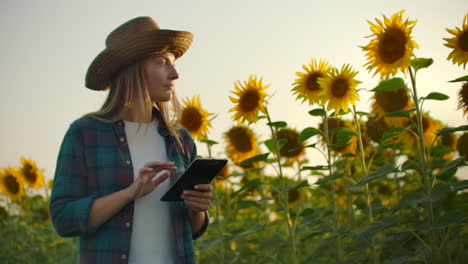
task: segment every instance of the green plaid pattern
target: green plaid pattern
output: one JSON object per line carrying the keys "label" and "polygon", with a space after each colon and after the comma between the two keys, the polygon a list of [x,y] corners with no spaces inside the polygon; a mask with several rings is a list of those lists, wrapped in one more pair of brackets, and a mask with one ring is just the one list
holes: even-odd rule
{"label": "green plaid pattern", "polygon": [[[50,209],[52,220],[56,230],[62,237],[70,237],[79,236],[78,263],[128,263],[133,219],[134,202],[129,203],[114,216],[94,231],[87,226],[90,210],[94,199],[107,195],[127,187],[133,182],[133,168],[124,128],[124,121],[113,123],[103,123],[89,116],[84,116],[71,124],[63,140],[58,157],[51,198]],[[172,202],[171,207],[177,264],[188,264],[195,263],[195,259],[192,239],[196,239],[205,232],[208,225],[208,215],[202,229],[196,234],[192,234],[189,222],[187,206],[184,202]],[[163,125],[157,130],[165,141],[168,160],[173,161],[178,169],[176,173],[172,173],[170,180],[174,182],[197,155],[195,143],[187,131],[182,129],[182,140],[185,150],[183,154],[175,139]],[[159,124],[163,124],[160,114],[155,110],[155,116],[160,120]]]}

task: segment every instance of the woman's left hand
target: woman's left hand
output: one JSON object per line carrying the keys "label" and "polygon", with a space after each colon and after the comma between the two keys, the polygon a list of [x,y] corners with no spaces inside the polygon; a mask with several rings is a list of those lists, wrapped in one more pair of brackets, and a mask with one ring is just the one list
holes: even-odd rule
{"label": "woman's left hand", "polygon": [[212,202],[212,186],[209,184],[201,184],[194,186],[194,190],[185,190],[181,196],[182,199],[186,202],[188,206],[190,211],[195,212],[199,212],[208,210]]}

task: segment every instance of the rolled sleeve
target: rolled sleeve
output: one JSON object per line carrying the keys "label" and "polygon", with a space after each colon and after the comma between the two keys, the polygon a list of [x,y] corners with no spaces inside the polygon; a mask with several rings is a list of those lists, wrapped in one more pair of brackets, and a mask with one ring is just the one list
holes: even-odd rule
{"label": "rolled sleeve", "polygon": [[58,157],[51,196],[50,207],[51,216],[53,224],[58,234],[65,237],[76,236],[95,231],[88,227],[89,214],[94,200],[93,196],[88,194],[87,189],[87,175],[83,143],[79,135],[79,129],[71,125],[62,142]]}

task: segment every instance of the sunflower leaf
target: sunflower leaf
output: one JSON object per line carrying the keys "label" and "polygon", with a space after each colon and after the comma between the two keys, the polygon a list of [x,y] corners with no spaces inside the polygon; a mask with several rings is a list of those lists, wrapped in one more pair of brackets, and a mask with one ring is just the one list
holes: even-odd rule
{"label": "sunflower leaf", "polygon": [[468,188],[468,180],[465,180],[455,183],[452,184],[452,190],[455,191],[463,190]]}
{"label": "sunflower leaf", "polygon": [[343,155],[340,157],[345,158],[354,158],[358,156],[356,154],[348,153]]}
{"label": "sunflower leaf", "polygon": [[276,121],[278,122],[272,122],[266,124],[269,126],[273,126],[271,127],[279,128],[286,127],[287,125],[287,123],[283,121]]}
{"label": "sunflower leaf", "polygon": [[372,114],[367,112],[359,111],[357,111],[356,114],[360,116],[365,116],[369,117],[373,115]]}
{"label": "sunflower leaf", "polygon": [[393,172],[397,172],[398,171],[394,166],[390,164],[387,164],[383,166],[372,172],[367,176],[359,181],[358,183],[348,189],[353,190],[357,190],[361,188],[366,184],[378,178],[386,175]]}
{"label": "sunflower leaf", "polygon": [[220,143],[217,142],[212,140],[206,139],[200,141],[204,143],[205,143],[209,146],[215,145]]}
{"label": "sunflower leaf", "polygon": [[255,179],[250,181],[244,184],[240,189],[233,193],[233,197],[234,196],[243,191],[247,189],[250,189],[260,185],[264,183],[258,178]]}
{"label": "sunflower leaf", "polygon": [[416,109],[411,109],[409,110],[397,111],[384,115],[387,117],[405,117],[409,119],[410,118],[410,114]]}
{"label": "sunflower leaf", "polygon": [[270,153],[266,153],[264,154],[256,155],[256,156],[249,158],[240,162],[240,164],[249,164],[255,162],[266,161]]}
{"label": "sunflower leaf", "polygon": [[446,100],[450,98],[448,95],[442,93],[434,92],[429,93],[426,97],[422,97],[421,99],[426,100],[439,100],[441,101]]}
{"label": "sunflower leaf", "polygon": [[316,108],[318,109],[314,109],[308,112],[310,115],[315,116],[324,116],[326,114],[325,110],[321,108]]}
{"label": "sunflower leaf", "polygon": [[427,68],[433,64],[434,60],[431,58],[416,58],[411,60],[411,66],[417,71],[420,69]]}
{"label": "sunflower leaf", "polygon": [[315,184],[319,184],[317,185],[323,184],[327,182],[341,178],[343,178],[344,174],[339,171],[335,171],[335,172],[331,174],[331,175],[321,179],[316,182]]}
{"label": "sunflower leaf", "polygon": [[390,139],[391,139],[397,136],[406,130],[410,128],[408,127],[395,127],[386,131],[380,140],[381,145],[383,143],[384,143]]}
{"label": "sunflower leaf", "polygon": [[321,133],[321,131],[319,129],[311,127],[306,127],[300,134],[298,140],[299,143],[304,141],[308,139],[309,138]]}
{"label": "sunflower leaf", "polygon": [[[267,139],[269,140],[264,141],[265,146],[267,147],[269,151],[275,154],[276,154],[276,147],[274,141],[271,139]],[[282,138],[277,140],[278,148],[280,149],[289,141],[285,138]]]}
{"label": "sunflower leaf", "polygon": [[396,90],[401,88],[406,87],[404,80],[401,78],[398,77],[382,81],[378,86],[371,90],[371,91],[376,92],[380,92]]}
{"label": "sunflower leaf", "polygon": [[444,128],[436,133],[438,134],[439,135],[440,135],[448,133],[452,133],[460,131],[468,131],[468,125],[462,125],[464,126],[454,127],[448,127]]}
{"label": "sunflower leaf", "polygon": [[405,144],[401,142],[396,142],[394,143],[387,143],[381,144],[377,147],[377,151],[380,151],[391,148],[397,148]]}
{"label": "sunflower leaf", "polygon": [[466,75],[464,76],[450,81],[448,82],[459,82],[468,81],[468,75]]}
{"label": "sunflower leaf", "polygon": [[309,185],[307,180],[304,180],[302,181],[293,187],[289,189],[288,188],[288,192],[302,188],[311,186]]}
{"label": "sunflower leaf", "polygon": [[328,170],[328,166],[324,165],[321,165],[317,166],[306,166],[301,169],[301,171],[308,170]]}
{"label": "sunflower leaf", "polygon": [[467,166],[467,164],[465,161],[464,156],[452,161],[446,166],[436,174],[431,178],[438,178],[443,176],[444,174],[453,169],[455,169],[462,166]]}

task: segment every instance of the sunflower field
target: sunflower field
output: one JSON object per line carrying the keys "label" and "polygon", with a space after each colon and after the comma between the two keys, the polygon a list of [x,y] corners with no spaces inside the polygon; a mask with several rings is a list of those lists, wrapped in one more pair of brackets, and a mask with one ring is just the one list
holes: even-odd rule
{"label": "sunflower field", "polygon": [[[348,63],[337,68],[323,59],[311,58],[296,75],[290,89],[297,102],[309,105],[311,110],[302,114],[321,120],[318,124],[297,130],[289,127],[287,121],[275,120],[269,113],[270,85],[261,77],[252,74],[245,80],[235,81],[230,99],[233,125],[225,131],[221,143],[210,139],[211,123],[216,115],[203,108],[199,95],[183,100],[181,123],[198,142],[198,149],[207,146],[207,157],[212,157],[212,146],[222,145],[226,156],[230,161],[213,183],[214,197],[210,211],[210,226],[206,234],[195,242],[198,263],[431,263],[465,263],[468,258],[468,179],[462,177],[468,161],[468,125],[450,127],[430,116],[424,105],[427,100],[445,101],[449,96],[436,91],[423,96],[418,95],[417,82],[418,72],[431,70],[432,58],[417,58],[413,52],[419,47],[411,32],[417,21],[405,18],[403,11],[369,22],[371,34],[367,45],[361,47],[368,62],[364,65],[380,82],[372,90],[361,88],[362,83],[356,79],[357,71]],[[44,182],[42,175],[32,160],[22,159],[20,168],[6,167],[0,173],[0,186],[4,194],[0,201],[1,249],[0,259],[20,263],[73,263],[76,255],[76,241],[58,237],[53,230],[47,211],[49,188]],[[443,44],[450,50],[447,59],[457,67],[465,68],[468,61],[468,15],[464,15],[461,28],[447,29],[448,35]],[[459,86],[458,109],[468,117],[468,75],[449,81],[455,86]],[[368,112],[356,111],[362,90],[373,93]],[[312,165],[305,150],[311,150],[323,156],[324,164]],[[255,126],[265,126],[269,132],[267,140],[258,141]]]}

